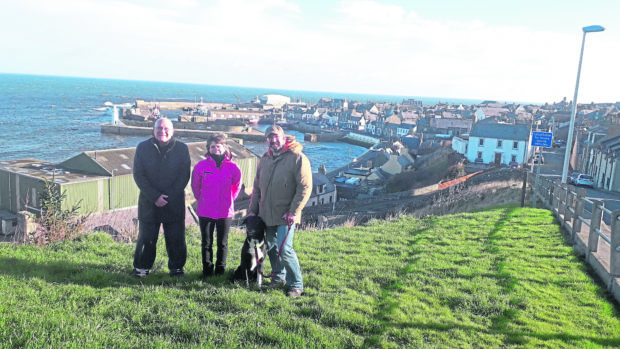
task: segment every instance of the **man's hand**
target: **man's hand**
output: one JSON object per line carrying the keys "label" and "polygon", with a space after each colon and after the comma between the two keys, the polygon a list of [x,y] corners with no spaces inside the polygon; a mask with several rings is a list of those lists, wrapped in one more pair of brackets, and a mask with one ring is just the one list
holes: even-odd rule
{"label": "man's hand", "polygon": [[162,207],[168,204],[168,201],[166,200],[168,197],[168,196],[163,194],[156,200],[155,205],[158,207]]}
{"label": "man's hand", "polygon": [[293,214],[289,212],[287,212],[283,217],[289,226],[290,225],[295,224],[295,220],[296,216]]}

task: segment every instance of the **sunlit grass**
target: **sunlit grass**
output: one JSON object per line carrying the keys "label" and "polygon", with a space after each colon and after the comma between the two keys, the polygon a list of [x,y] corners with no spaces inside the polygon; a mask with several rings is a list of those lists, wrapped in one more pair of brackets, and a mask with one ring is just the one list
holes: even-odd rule
{"label": "sunlit grass", "polygon": [[[390,221],[373,221],[364,226],[317,231],[298,231],[295,235],[295,245],[302,265],[306,295],[297,299],[287,298],[281,290],[260,290],[226,282],[225,276],[200,282],[199,234],[195,228],[188,232],[189,255],[185,279],[177,280],[169,278],[163,238],[159,242],[155,268],[148,278],[137,281],[129,277],[134,245],[118,244],[105,234],[95,234],[45,247],[0,245],[0,347],[330,347],[502,347],[506,346],[547,347],[620,347],[620,315],[603,289],[589,277],[582,263],[565,242],[549,211],[503,207],[474,213],[419,219],[404,217]],[[230,238],[229,273],[237,266],[243,235],[235,232]]]}

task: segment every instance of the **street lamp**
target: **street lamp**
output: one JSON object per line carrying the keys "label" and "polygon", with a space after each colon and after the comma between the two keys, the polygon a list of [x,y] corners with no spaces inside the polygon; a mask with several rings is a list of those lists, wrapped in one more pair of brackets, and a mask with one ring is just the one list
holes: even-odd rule
{"label": "street lamp", "polygon": [[577,101],[578,91],[581,69],[586,34],[592,32],[599,32],[604,31],[604,27],[597,25],[593,25],[591,26],[583,27],[583,36],[580,56],[574,96],[568,136],[566,148],[561,181],[564,184],[566,184],[567,180],[568,169],[571,151],[573,147],[573,136],[574,126],[577,108]]}

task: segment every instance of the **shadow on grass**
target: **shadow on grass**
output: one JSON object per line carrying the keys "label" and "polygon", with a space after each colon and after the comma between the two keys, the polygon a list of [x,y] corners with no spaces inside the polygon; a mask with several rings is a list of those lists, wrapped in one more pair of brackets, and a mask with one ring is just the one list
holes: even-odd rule
{"label": "shadow on grass", "polygon": [[380,325],[376,327],[374,333],[369,337],[365,338],[362,348],[374,347],[380,343],[380,338],[386,331],[388,327],[394,327],[390,320],[389,315],[401,306],[394,295],[402,291],[403,285],[400,279],[414,270],[413,265],[419,261],[420,257],[417,256],[424,251],[417,247],[418,243],[423,240],[420,236],[432,228],[437,221],[437,217],[429,217],[423,221],[426,223],[424,228],[411,232],[412,238],[408,244],[410,250],[410,254],[406,266],[399,270],[398,275],[399,279],[393,281],[382,285],[381,294],[377,302],[378,311],[373,316]]}
{"label": "shadow on grass", "polygon": [[[509,325],[517,319],[524,300],[514,296],[514,289],[518,286],[519,280],[505,269],[506,257],[502,255],[501,246],[497,243],[504,238],[499,234],[510,221],[512,215],[520,208],[516,207],[506,207],[501,213],[488,236],[485,251],[495,256],[494,261],[495,272],[488,276],[494,277],[499,285],[510,299],[511,308],[503,310],[499,315],[492,318],[492,323],[490,329],[482,329],[478,327],[452,323],[414,322],[392,322],[389,315],[397,310],[400,304],[395,295],[403,290],[403,283],[399,280],[394,280],[390,283],[384,285],[378,302],[378,309],[374,317],[380,325],[364,341],[363,347],[368,348],[380,345],[383,337],[387,332],[389,328],[396,328],[401,329],[412,328],[422,330],[451,331],[456,330],[471,332],[481,331],[496,336],[504,336],[506,344],[510,343],[518,345],[526,344],[535,338],[544,341],[559,341],[569,344],[577,344],[582,341],[586,341],[595,345],[606,346],[620,346],[620,337],[603,338],[591,336],[582,336],[565,333],[519,332],[509,330]],[[425,228],[411,233],[413,237],[410,243],[411,252],[408,264],[398,273],[399,277],[404,276],[413,270],[413,265],[418,261],[421,250],[415,247],[420,240],[419,236],[433,227],[434,219],[429,219]]]}
{"label": "shadow on grass", "polygon": [[125,286],[133,286],[138,284],[163,286],[170,285],[177,285],[181,283],[190,288],[201,288],[203,284],[209,284],[213,286],[228,287],[236,285],[228,282],[229,275],[232,271],[223,276],[211,278],[204,282],[197,283],[194,281],[201,281],[201,273],[186,273],[185,278],[174,278],[169,276],[167,272],[156,268],[149,276],[143,279],[134,279],[130,277],[130,270],[120,272],[101,264],[89,263],[75,263],[59,261],[40,263],[17,258],[5,257],[0,257],[0,274],[23,280],[40,279],[50,283],[73,285],[85,285],[96,288],[101,288]]}

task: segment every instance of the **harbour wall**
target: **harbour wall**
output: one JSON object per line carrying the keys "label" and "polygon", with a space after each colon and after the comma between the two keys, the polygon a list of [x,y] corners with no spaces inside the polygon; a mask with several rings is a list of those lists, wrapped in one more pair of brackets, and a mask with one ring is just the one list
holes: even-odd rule
{"label": "harbour wall", "polygon": [[[153,134],[153,129],[149,127],[141,127],[121,125],[115,125],[107,123],[101,125],[101,133],[106,134],[111,134],[125,136],[149,136]],[[229,137],[241,139],[245,141],[256,142],[264,142],[265,138],[264,133],[253,130],[249,132],[226,132]],[[175,129],[175,135],[179,137],[203,139],[207,139],[209,136],[218,131],[185,129]]]}
{"label": "harbour wall", "polygon": [[229,108],[233,106],[232,104],[228,103],[197,102],[177,101],[145,101],[139,99],[135,101],[135,106],[139,108],[150,108],[156,105],[158,105],[160,109],[170,110],[174,110],[186,108],[190,108],[195,107],[198,103],[210,109],[216,109]]}

